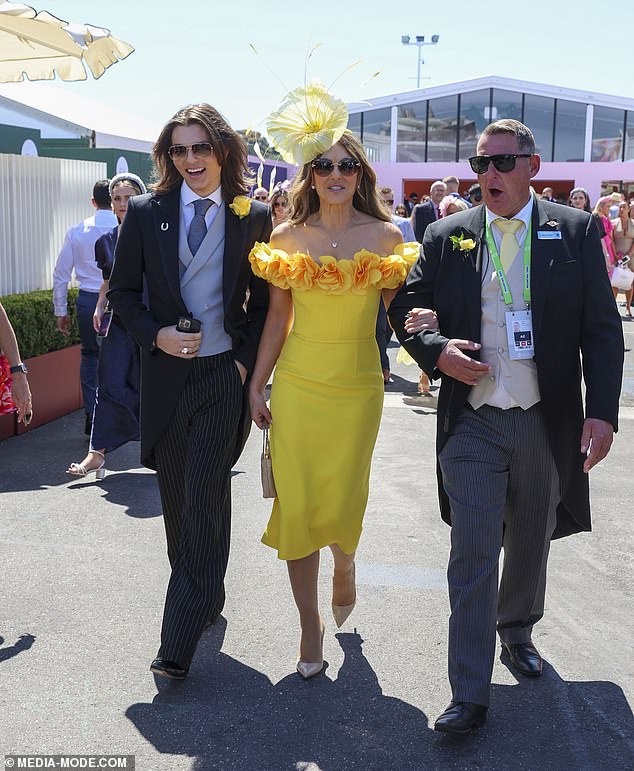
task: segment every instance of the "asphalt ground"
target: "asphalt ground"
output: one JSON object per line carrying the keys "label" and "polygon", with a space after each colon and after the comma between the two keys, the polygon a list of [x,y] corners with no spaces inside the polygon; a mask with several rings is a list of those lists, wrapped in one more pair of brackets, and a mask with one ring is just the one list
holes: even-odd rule
{"label": "asphalt ground", "polygon": [[[631,457],[634,446],[634,352],[627,355],[620,430],[609,458],[591,473],[594,532],[557,541],[552,547],[545,618],[535,628],[534,641],[547,662],[542,678],[530,679],[514,674],[501,654],[496,658],[488,723],[460,741],[432,732],[433,721],[451,699],[445,672],[448,608],[445,577],[450,531],[438,515],[434,466],[435,400],[416,397],[417,368],[394,364],[374,459],[370,498],[358,558],[358,604],[348,622],[338,632],[329,613],[331,558],[324,552],[319,594],[326,625],[326,673],[304,683],[294,670],[300,632],[284,565],[260,540],[272,503],[261,498],[259,475],[260,434],[255,428],[234,473],[232,551],[226,583],[228,600],[222,617],[201,641],[186,682],[156,681],[147,669],[157,649],[168,568],[155,474],[139,466],[136,442],[109,454],[105,481],[71,479],[63,473],[69,462],[84,456],[83,413],[75,413],[0,445],[0,754],[133,754],[141,771],[183,770],[313,771],[454,769],[617,770],[634,768],[634,722],[630,706],[634,687],[631,523],[634,498]],[[627,348],[634,348],[634,323],[624,322]]]}

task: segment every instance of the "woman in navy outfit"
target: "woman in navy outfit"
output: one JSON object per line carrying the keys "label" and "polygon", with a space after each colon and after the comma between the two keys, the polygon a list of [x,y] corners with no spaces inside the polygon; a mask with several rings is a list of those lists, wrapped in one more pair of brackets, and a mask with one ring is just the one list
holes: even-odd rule
{"label": "woman in navy outfit", "polygon": [[92,429],[88,454],[81,463],[71,463],[66,473],[75,476],[83,476],[95,470],[97,480],[105,477],[105,455],[128,442],[139,440],[139,391],[140,377],[138,345],[126,331],[117,315],[112,315],[107,334],[103,336],[104,328],[110,312],[107,306],[106,294],[112,269],[119,228],[127,209],[128,201],[131,197],[146,193],[144,182],[136,175],[129,172],[115,175],[109,184],[113,210],[119,221],[119,226],[99,238],[95,244],[95,259],[103,274],[103,281],[94,317],[94,325],[98,335],[101,326],[101,341],[98,374],[98,388],[92,422]]}

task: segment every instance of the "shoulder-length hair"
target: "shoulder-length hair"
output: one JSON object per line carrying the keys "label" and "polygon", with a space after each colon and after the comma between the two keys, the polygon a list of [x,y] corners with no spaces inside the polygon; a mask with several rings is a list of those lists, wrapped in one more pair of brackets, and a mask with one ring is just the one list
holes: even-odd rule
{"label": "shoulder-length hair", "polygon": [[[346,131],[338,142],[350,156],[359,161],[361,166],[357,176],[357,187],[353,199],[353,208],[382,221],[391,222],[391,213],[379,197],[376,185],[376,174],[370,165],[360,142],[352,132]],[[303,166],[295,177],[289,190],[289,211],[288,222],[294,225],[303,224],[309,216],[319,211],[320,201],[316,191],[312,188],[313,178],[312,166],[310,162]]]}
{"label": "shoulder-length hair", "polygon": [[172,144],[172,132],[175,127],[199,124],[205,129],[217,160],[221,167],[221,181],[223,200],[232,201],[237,195],[247,195],[251,184],[253,184],[248,164],[247,146],[245,140],[232,128],[221,114],[209,104],[203,103],[182,108],[166,123],[152,149],[152,158],[155,165],[155,182],[150,186],[157,195],[170,193],[182,183],[182,177],[167,152]]}
{"label": "shoulder-length hair", "polygon": [[570,192],[568,201],[568,205],[572,207],[573,206],[572,199],[573,195],[579,192],[583,194],[585,199],[583,210],[589,213],[593,211],[587,191],[581,187],[576,187]]}

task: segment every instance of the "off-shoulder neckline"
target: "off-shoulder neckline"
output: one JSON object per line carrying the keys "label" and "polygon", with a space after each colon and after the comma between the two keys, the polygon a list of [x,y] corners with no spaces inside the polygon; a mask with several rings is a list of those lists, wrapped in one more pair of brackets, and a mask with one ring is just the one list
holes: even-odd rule
{"label": "off-shoulder neckline", "polygon": [[[323,266],[321,260],[326,257],[331,257],[338,262],[354,262],[359,255],[368,255],[376,257],[382,260],[387,259],[392,256],[400,256],[396,250],[384,256],[364,248],[357,251],[352,258],[343,257],[339,258],[333,254],[326,254],[320,255],[316,258],[310,254],[305,252],[297,251],[290,253],[285,250],[278,247],[272,247],[267,244],[267,248],[272,252],[278,252],[284,255],[289,259],[296,257],[303,257],[309,259],[319,267]],[[407,242],[398,244],[395,248],[408,246],[409,245],[414,245],[415,242]]]}

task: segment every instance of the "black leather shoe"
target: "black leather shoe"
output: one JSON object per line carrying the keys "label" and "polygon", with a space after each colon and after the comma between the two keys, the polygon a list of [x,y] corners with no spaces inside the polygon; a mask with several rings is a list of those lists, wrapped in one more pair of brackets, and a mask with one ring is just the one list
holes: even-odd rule
{"label": "black leather shoe", "polygon": [[226,597],[225,592],[224,584],[223,584],[215,602],[213,610],[203,628],[203,632],[207,631],[215,622],[222,612],[225,602]]}
{"label": "black leather shoe", "polygon": [[157,658],[151,663],[150,670],[153,674],[176,680],[185,680],[189,669],[182,668],[179,664],[175,662]]}
{"label": "black leather shoe", "polygon": [[542,674],[543,664],[543,660],[539,653],[531,642],[515,644],[509,644],[502,642],[503,649],[507,650],[511,663],[516,670],[525,675],[534,677]]}
{"label": "black leather shoe", "polygon": [[477,704],[469,702],[452,701],[446,709],[436,721],[434,725],[434,730],[441,732],[452,734],[464,734],[483,725],[486,721],[487,707]]}

